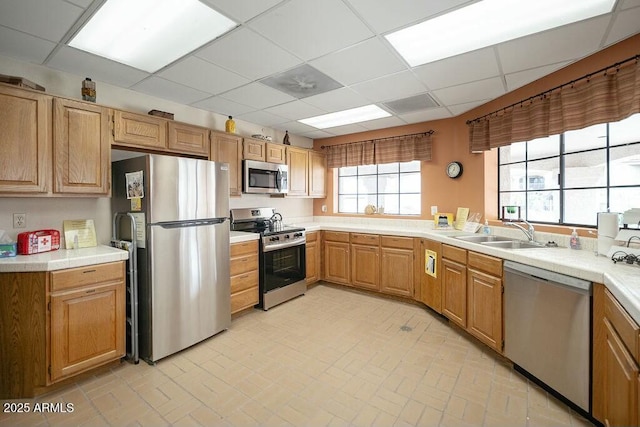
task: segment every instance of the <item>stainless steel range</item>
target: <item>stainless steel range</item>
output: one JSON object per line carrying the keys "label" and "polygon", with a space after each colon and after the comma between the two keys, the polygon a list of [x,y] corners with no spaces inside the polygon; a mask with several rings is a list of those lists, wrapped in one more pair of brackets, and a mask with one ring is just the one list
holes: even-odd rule
{"label": "stainless steel range", "polygon": [[259,285],[260,295],[258,307],[267,310],[275,306],[305,293],[307,288],[305,279],[306,275],[305,259],[306,235],[304,228],[286,226],[282,225],[282,216],[272,208],[244,208],[231,210],[231,230],[260,233],[259,258]]}

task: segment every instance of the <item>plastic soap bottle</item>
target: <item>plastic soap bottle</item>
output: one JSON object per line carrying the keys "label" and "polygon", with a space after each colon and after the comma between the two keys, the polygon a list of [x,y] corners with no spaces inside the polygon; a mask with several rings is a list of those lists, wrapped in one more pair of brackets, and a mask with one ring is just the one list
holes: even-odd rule
{"label": "plastic soap bottle", "polygon": [[488,235],[492,234],[491,233],[491,230],[489,225],[488,220],[485,220],[484,225],[482,230],[483,234]]}
{"label": "plastic soap bottle", "polygon": [[576,229],[574,228],[571,234],[570,241],[570,248],[573,249],[580,249],[580,243],[578,235]]}

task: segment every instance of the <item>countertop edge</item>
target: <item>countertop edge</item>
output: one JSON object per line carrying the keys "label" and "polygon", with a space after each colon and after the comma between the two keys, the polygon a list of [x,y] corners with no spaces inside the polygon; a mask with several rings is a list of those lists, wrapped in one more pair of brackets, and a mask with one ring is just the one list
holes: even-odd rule
{"label": "countertop edge", "polygon": [[127,251],[103,245],[100,245],[95,247],[70,250],[65,249],[37,254],[29,255],[19,255],[15,257],[5,258],[0,258],[0,273],[31,272],[44,272],[91,265],[127,260],[129,255]]}

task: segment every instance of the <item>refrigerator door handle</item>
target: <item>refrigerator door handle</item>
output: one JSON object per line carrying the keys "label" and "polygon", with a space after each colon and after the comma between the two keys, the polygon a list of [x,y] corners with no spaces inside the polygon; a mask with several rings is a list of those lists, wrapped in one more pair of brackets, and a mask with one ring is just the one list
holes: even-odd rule
{"label": "refrigerator door handle", "polygon": [[183,228],[187,227],[202,226],[220,224],[225,222],[228,218],[214,218],[210,219],[203,220],[183,221],[169,221],[148,225],[155,226],[159,226],[166,229]]}

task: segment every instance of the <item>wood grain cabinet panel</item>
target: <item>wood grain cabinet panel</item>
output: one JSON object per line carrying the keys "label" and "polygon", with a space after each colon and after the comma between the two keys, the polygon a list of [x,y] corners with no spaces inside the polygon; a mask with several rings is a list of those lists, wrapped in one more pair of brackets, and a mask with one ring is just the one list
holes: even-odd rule
{"label": "wood grain cabinet panel", "polygon": [[286,150],[287,160],[287,164],[289,167],[289,175],[288,179],[289,189],[288,196],[308,196],[308,154],[309,150],[288,146]]}
{"label": "wood grain cabinet panel", "polygon": [[265,145],[265,160],[268,162],[280,164],[286,164],[286,153],[285,146],[273,143],[268,143],[268,141]]}
{"label": "wood grain cabinet panel", "polygon": [[466,329],[467,323],[467,272],[466,265],[443,258],[442,263],[442,313],[453,322]]}
{"label": "wood grain cabinet panel", "polygon": [[54,160],[54,193],[69,193],[106,195],[110,194],[110,172],[111,164],[110,159],[111,137],[110,132],[109,109],[97,105],[58,98],[54,98],[53,122],[54,136],[53,156]]}
{"label": "wood grain cabinet panel", "polygon": [[306,251],[305,255],[306,267],[306,283],[311,284],[320,280],[320,271],[321,259],[320,242],[318,236],[319,232],[315,231],[306,233]]}
{"label": "wood grain cabinet panel", "polygon": [[326,197],[326,156],[322,153],[314,151],[309,151],[308,156],[308,169],[309,185],[308,192],[309,196],[319,198]]}
{"label": "wood grain cabinet panel", "polygon": [[201,127],[170,121],[168,124],[168,146],[169,150],[179,153],[191,154],[203,156],[208,156],[210,147],[209,134],[209,130]]}
{"label": "wood grain cabinet panel", "polygon": [[503,326],[502,287],[502,281],[500,277],[496,277],[474,269],[468,268],[468,287],[467,296],[468,300],[467,315],[467,331],[478,339],[499,352],[502,352]]}
{"label": "wood grain cabinet panel", "polygon": [[[350,245],[348,242],[338,241],[329,241],[325,236],[324,245],[324,257],[325,262],[324,269],[324,279],[331,282],[347,285],[350,285],[351,274],[350,257]],[[341,233],[341,234],[346,234],[348,240],[348,233]]]}
{"label": "wood grain cabinet panel", "polygon": [[[417,264],[417,277],[416,284],[418,284],[420,289],[419,296],[419,300],[431,308],[438,313],[442,313],[442,243],[426,239],[420,239],[420,252]],[[427,273],[426,268],[431,268],[435,276]]]}
{"label": "wood grain cabinet panel", "polygon": [[218,162],[228,163],[229,167],[229,192],[230,196],[241,196],[242,192],[242,171],[241,167],[242,157],[242,137],[231,134],[216,132],[211,132],[211,141],[210,160]]}
{"label": "wood grain cabinet panel", "polygon": [[[414,254],[413,247],[410,249],[403,249],[388,247],[384,246],[384,238],[383,245],[380,250],[381,255],[380,270],[380,290],[384,293],[408,297],[413,297],[413,292],[414,288],[413,279],[414,266],[413,261]],[[413,245],[412,239],[408,239],[411,243]]]}
{"label": "wood grain cabinet panel", "polygon": [[116,110],[114,113],[114,144],[132,147],[162,150],[167,149],[167,121],[161,118],[147,115],[142,115]]}
{"label": "wood grain cabinet panel", "polygon": [[258,240],[232,244],[230,248],[231,302],[231,313],[234,314],[258,304],[259,300],[258,245]]}
{"label": "wood grain cabinet panel", "polygon": [[0,193],[10,195],[46,193],[49,188],[49,176],[50,172],[52,139],[51,126],[51,97],[40,94],[0,85]]}
{"label": "wood grain cabinet panel", "polygon": [[266,157],[266,141],[258,140],[250,138],[244,138],[243,143],[243,159],[246,160],[265,161]]}
{"label": "wood grain cabinet panel", "polygon": [[380,291],[380,248],[376,245],[364,245],[351,243],[351,284],[355,287],[376,291]]}

